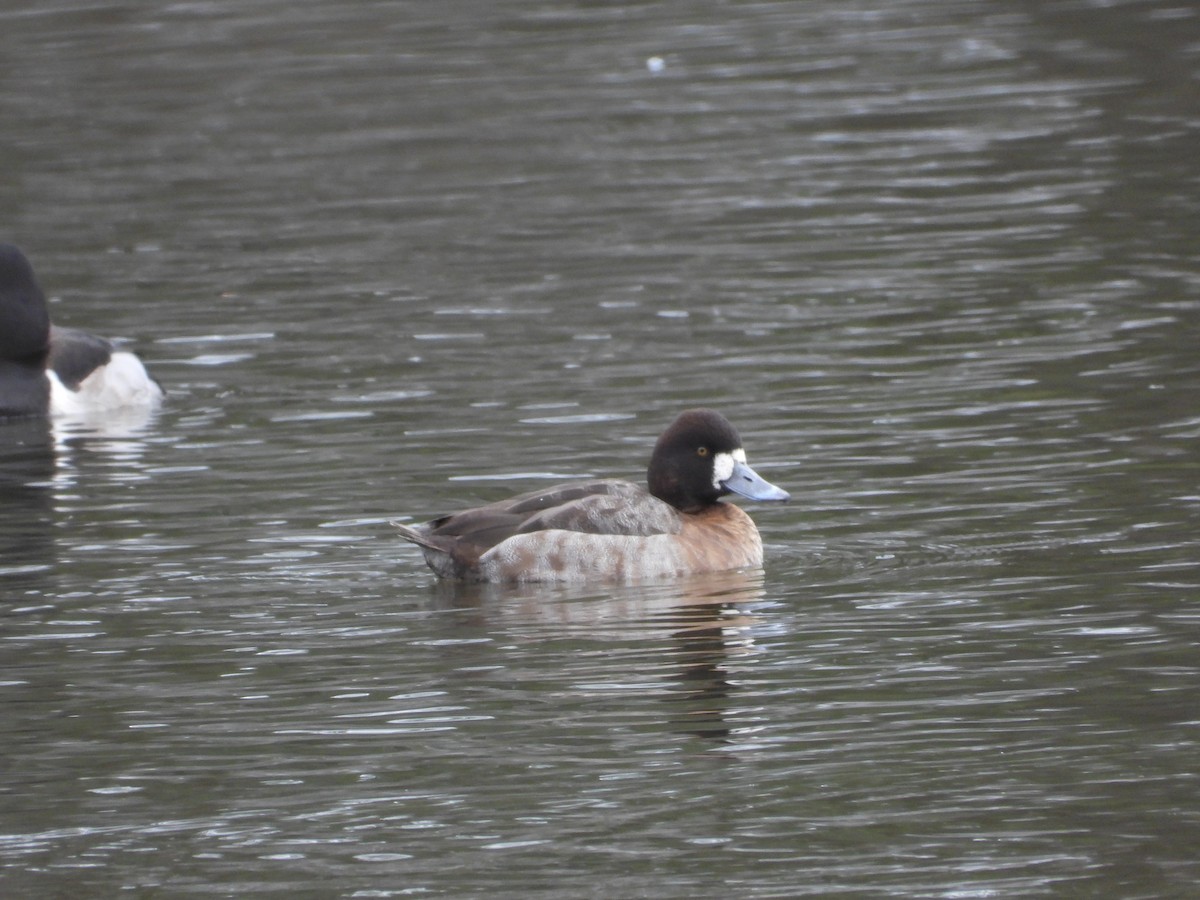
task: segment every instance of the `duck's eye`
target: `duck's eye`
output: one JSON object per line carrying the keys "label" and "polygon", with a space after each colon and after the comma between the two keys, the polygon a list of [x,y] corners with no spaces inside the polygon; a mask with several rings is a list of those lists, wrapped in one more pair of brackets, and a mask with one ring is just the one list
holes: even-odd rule
{"label": "duck's eye", "polygon": [[696,451],[698,456],[703,457],[707,457],[709,453],[709,449],[705,446],[701,446]]}

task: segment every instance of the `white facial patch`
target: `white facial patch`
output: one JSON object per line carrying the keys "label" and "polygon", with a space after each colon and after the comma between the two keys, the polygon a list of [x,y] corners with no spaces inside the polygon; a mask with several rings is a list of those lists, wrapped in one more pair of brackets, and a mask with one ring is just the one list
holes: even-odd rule
{"label": "white facial patch", "polygon": [[713,485],[715,489],[720,490],[723,482],[728,480],[733,474],[736,462],[745,462],[745,453],[740,448],[730,453],[723,452],[716,454],[713,460]]}

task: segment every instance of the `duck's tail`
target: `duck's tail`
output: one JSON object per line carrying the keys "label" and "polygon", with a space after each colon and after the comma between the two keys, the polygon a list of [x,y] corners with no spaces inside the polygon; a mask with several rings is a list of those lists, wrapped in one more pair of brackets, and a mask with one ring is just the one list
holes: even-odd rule
{"label": "duck's tail", "polygon": [[388,523],[396,528],[401,538],[420,547],[426,562],[440,578],[462,579],[470,571],[455,557],[455,539],[442,536],[432,536],[419,527],[414,527],[392,520]]}
{"label": "duck's tail", "polygon": [[444,552],[445,548],[429,536],[418,529],[395,520],[389,520],[389,524],[397,530],[402,538],[421,547]]}

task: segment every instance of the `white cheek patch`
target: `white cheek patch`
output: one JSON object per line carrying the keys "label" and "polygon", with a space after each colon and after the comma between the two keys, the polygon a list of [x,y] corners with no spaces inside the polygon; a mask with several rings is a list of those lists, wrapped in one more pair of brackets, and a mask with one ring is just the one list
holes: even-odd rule
{"label": "white cheek patch", "polygon": [[737,454],[741,454],[743,461],[745,457],[744,451],[738,450],[731,453],[717,453],[713,460],[713,487],[720,490],[723,482],[727,480],[733,475]]}

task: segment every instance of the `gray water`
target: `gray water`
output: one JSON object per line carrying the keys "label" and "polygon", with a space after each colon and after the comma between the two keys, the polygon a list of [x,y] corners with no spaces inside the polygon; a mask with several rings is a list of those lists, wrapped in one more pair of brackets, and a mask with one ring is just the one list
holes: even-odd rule
{"label": "gray water", "polygon": [[[5,896],[890,897],[1189,897],[1200,877],[1200,265],[1200,12],[1186,2],[1062,2],[455,3],[43,2],[0,14],[0,234],[30,254],[60,322],[119,337],[142,355],[171,396],[149,421],[0,424],[0,710],[0,889]],[[653,438],[680,408],[716,406],[740,427],[753,465],[794,495],[791,505],[751,507],[766,542],[765,571],[634,587],[457,588],[436,584],[417,553],[387,528],[569,477],[641,477]]]}

